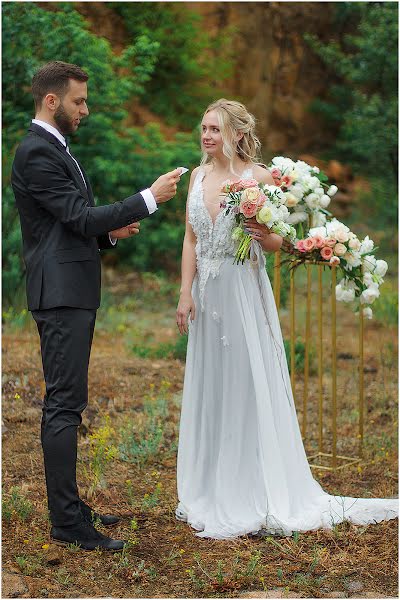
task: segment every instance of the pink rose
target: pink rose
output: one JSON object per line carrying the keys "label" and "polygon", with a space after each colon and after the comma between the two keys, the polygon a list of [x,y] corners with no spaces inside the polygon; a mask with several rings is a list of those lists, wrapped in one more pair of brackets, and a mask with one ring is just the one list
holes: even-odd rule
{"label": "pink rose", "polygon": [[254,217],[257,213],[258,208],[257,203],[252,203],[254,202],[243,200],[240,204],[240,211],[247,219]]}
{"label": "pink rose", "polygon": [[258,187],[258,183],[256,180],[252,179],[248,179],[244,180],[240,180],[239,182],[236,183],[241,184],[243,190],[244,189],[245,189],[253,187]]}
{"label": "pink rose", "polygon": [[327,246],[333,248],[336,244],[337,242],[335,238],[325,238],[324,242],[325,246]]}
{"label": "pink rose", "polygon": [[326,260],[330,260],[333,254],[333,250],[332,247],[326,246],[320,250],[320,253],[323,259]]}
{"label": "pink rose", "polygon": [[312,236],[315,242],[315,247],[319,249],[323,247],[325,242],[324,243],[324,238],[321,237],[323,236],[316,235],[314,236]]}
{"label": "pink rose", "polygon": [[230,185],[230,187],[229,191],[234,193],[242,191],[244,189],[242,186],[242,181],[238,180],[240,181],[234,182],[233,181]]}
{"label": "pink rose", "polygon": [[270,172],[273,178],[275,178],[280,179],[282,176],[281,170],[275,167],[271,169]]}
{"label": "pink rose", "polygon": [[331,265],[336,265],[340,264],[340,258],[337,256],[332,256],[329,261]]}
{"label": "pink rose", "polygon": [[309,238],[304,239],[304,244],[303,244],[306,251],[308,252],[312,251],[315,247],[315,240],[311,237]]}
{"label": "pink rose", "polygon": [[302,240],[298,240],[295,245],[296,249],[300,251],[301,252],[306,252],[305,248],[304,247],[304,241],[306,240],[300,239]]}

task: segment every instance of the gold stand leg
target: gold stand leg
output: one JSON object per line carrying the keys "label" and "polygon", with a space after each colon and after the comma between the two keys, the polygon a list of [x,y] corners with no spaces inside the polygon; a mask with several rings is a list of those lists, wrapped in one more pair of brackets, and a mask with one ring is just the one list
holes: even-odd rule
{"label": "gold stand leg", "polygon": [[322,327],[322,308],[323,302],[322,279],[322,272],[323,268],[320,264],[318,268],[319,302],[318,311],[318,336],[319,340],[318,357],[318,366],[319,388],[319,451],[323,452],[323,383],[322,379],[323,375],[323,350]]}
{"label": "gold stand leg", "polygon": [[291,351],[290,355],[291,361],[291,370],[290,368],[291,376],[291,384],[293,396],[295,399],[295,297],[294,274],[293,268],[290,272],[290,299],[291,311]]}
{"label": "gold stand leg", "polygon": [[331,270],[332,276],[332,288],[331,292],[332,310],[332,460],[333,468],[336,468],[337,464],[337,362],[336,339],[336,267],[332,266]]}
{"label": "gold stand leg", "polygon": [[363,350],[364,338],[364,327],[363,306],[364,305],[360,304],[359,313],[359,457],[362,458],[363,454],[364,421],[364,354]]}
{"label": "gold stand leg", "polygon": [[306,265],[307,273],[307,294],[306,317],[305,351],[304,364],[304,379],[303,402],[303,410],[302,433],[304,440],[306,436],[307,420],[307,410],[308,390],[309,368],[309,351],[310,339],[311,317],[311,268],[309,264]]}

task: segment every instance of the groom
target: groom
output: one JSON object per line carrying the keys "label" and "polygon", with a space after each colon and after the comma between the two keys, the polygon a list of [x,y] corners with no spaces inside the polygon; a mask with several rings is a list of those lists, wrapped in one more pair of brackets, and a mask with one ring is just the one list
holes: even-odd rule
{"label": "groom", "polygon": [[58,61],[44,65],[33,77],[32,90],[36,113],[28,132],[16,151],[12,171],[12,185],[21,222],[28,305],[39,330],[44,377],[46,385],[41,430],[49,511],[52,525],[50,539],[59,544],[77,543],[84,549],[122,550],[124,542],[103,535],[93,527],[93,520],[98,519],[105,525],[115,524],[120,519],[110,515],[98,515],[79,498],[76,481],[77,429],[88,400],[88,365],[97,309],[100,303],[100,286],[101,266],[99,250],[110,248],[119,240],[139,233],[139,221],[157,210],[157,205],[167,201],[175,195],[180,173],[179,168],[159,177],[150,188],[113,204],[96,207],[90,183],[82,166],[70,152],[66,136],[77,131],[81,120],[89,114],[87,103],[87,74],[78,66]]}

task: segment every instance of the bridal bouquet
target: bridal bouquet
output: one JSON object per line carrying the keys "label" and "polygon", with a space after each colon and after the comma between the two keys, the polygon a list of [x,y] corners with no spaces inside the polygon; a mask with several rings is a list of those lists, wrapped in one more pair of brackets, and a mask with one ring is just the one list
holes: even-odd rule
{"label": "bridal bouquet", "polygon": [[268,167],[274,180],[275,185],[281,189],[284,195],[284,203],[291,213],[287,219],[288,223],[295,224],[307,221],[309,215],[313,226],[321,226],[325,224],[327,215],[331,216],[330,212],[326,210],[330,203],[332,197],[339,190],[336,186],[327,184],[328,177],[316,166],[312,166],[301,160],[294,161],[287,157],[278,156],[273,158]]}
{"label": "bridal bouquet", "polygon": [[232,233],[232,238],[238,245],[235,255],[235,263],[243,262],[249,257],[252,240],[251,236],[245,232],[246,221],[255,217],[258,223],[266,225],[270,231],[288,239],[293,242],[296,237],[296,231],[292,225],[287,222],[289,211],[284,203],[285,197],[283,191],[277,186],[263,184],[252,179],[235,182],[228,181],[223,184],[222,191],[226,198],[221,203],[221,208],[225,209],[225,215],[233,212],[237,224]]}
{"label": "bridal bouquet", "polygon": [[[372,240],[367,235],[362,241],[344,224],[334,218],[323,226],[311,228],[305,238],[296,241],[292,253],[295,257],[291,259],[294,268],[306,260],[324,261],[341,269],[343,277],[336,287],[336,297],[338,301],[351,302],[357,298],[361,304],[372,304],[380,294],[379,287],[383,282],[388,266],[385,260],[377,260],[373,254],[376,249]],[[372,311],[371,307],[365,307],[363,311],[366,318],[372,318]]]}

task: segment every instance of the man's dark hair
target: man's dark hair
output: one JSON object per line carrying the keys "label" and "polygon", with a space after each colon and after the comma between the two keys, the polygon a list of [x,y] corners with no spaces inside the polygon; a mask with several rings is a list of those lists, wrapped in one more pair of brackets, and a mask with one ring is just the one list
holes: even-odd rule
{"label": "man's dark hair", "polygon": [[72,79],[83,82],[87,81],[89,77],[87,73],[77,65],[58,61],[52,61],[41,67],[34,75],[32,81],[32,92],[36,109],[40,108],[44,97],[49,93],[53,92],[62,98],[68,90],[69,84],[69,80]]}

